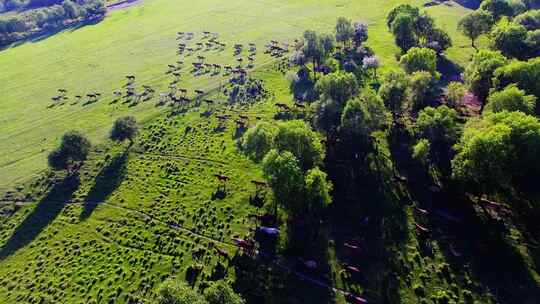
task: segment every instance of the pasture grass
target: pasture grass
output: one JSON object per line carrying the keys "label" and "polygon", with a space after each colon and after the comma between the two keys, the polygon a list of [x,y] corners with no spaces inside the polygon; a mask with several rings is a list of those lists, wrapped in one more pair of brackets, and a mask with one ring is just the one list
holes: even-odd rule
{"label": "pasture grass", "polygon": [[[164,74],[167,65],[177,61],[175,35],[177,31],[199,32],[206,30],[219,33],[222,41],[228,43],[226,51],[208,54],[208,60],[222,64],[234,63],[231,46],[235,43],[255,42],[260,50],[269,40],[290,41],[300,36],[307,29],[331,33],[338,15],[364,21],[370,25],[368,43],[382,60],[384,70],[396,63],[395,56],[398,51],[385,24],[385,16],[391,8],[400,3],[410,3],[421,6],[423,1],[386,0],[382,1],[340,1],[336,0],[254,1],[240,0],[230,1],[206,0],[194,2],[158,0],[148,0],[126,9],[113,11],[100,23],[64,31],[50,37],[37,39],[0,51],[0,107],[2,111],[0,140],[6,144],[0,145],[0,190],[4,191],[21,181],[28,179],[46,167],[46,155],[58,142],[59,137],[68,129],[79,129],[96,144],[103,141],[112,122],[121,115],[134,115],[141,121],[146,121],[163,114],[162,110],[149,103],[131,107],[110,103],[113,98],[112,93],[125,83],[125,75],[132,74],[137,76],[138,85],[151,85],[159,91],[165,90],[169,77]],[[451,6],[440,5],[428,9],[445,30],[450,32],[456,43],[448,52],[450,59],[462,65],[472,52],[455,28],[457,21],[467,10],[455,4]],[[180,85],[189,89],[213,88],[226,79],[222,77],[192,77],[185,74]],[[74,95],[83,95],[98,91],[104,95],[99,102],[89,105],[68,105],[74,102]],[[66,105],[48,108],[59,87],[67,89],[69,98]],[[272,58],[258,56],[256,66],[263,65]]]}

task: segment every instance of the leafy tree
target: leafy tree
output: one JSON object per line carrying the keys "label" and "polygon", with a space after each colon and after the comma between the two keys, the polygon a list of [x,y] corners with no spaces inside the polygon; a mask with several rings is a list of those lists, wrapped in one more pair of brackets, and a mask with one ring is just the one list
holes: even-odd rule
{"label": "leafy tree", "polygon": [[490,89],[493,86],[492,81],[493,76],[496,69],[505,65],[508,60],[499,52],[487,50],[480,50],[474,54],[471,61],[466,68],[464,72],[464,79],[466,84],[473,93],[483,102],[487,97]]}
{"label": "leafy tree", "polygon": [[536,9],[537,10],[532,10],[526,11],[526,12],[515,17],[513,20],[514,23],[524,26],[527,30],[531,31],[535,30],[540,29],[540,10]]}
{"label": "leafy tree", "polygon": [[235,293],[233,289],[225,281],[221,280],[219,281],[211,282],[209,286],[204,290],[204,296],[208,304],[244,304],[245,302],[239,294]]}
{"label": "leafy tree", "polygon": [[379,94],[384,102],[386,106],[391,112],[394,120],[401,116],[403,111],[404,105],[406,98],[408,83],[407,75],[399,69],[395,71],[390,71],[384,75],[383,80],[379,89]]}
{"label": "leafy tree", "polygon": [[412,16],[404,14],[398,14],[394,20],[391,24],[391,30],[394,36],[396,45],[404,52],[415,46],[419,45],[418,39],[415,34],[414,29],[414,24],[415,20]]}
{"label": "leafy tree", "polygon": [[461,105],[466,92],[466,88],[462,83],[458,82],[450,82],[447,87],[446,90],[447,102],[448,106],[453,107],[451,108],[456,108]]}
{"label": "leafy tree", "polygon": [[295,156],[298,161],[300,166],[303,170],[307,170],[321,163],[323,158],[324,152],[321,144],[316,133],[303,121],[299,120],[293,120],[280,124],[274,141],[276,147],[280,152],[287,151],[291,152]]}
{"label": "leafy tree", "polygon": [[458,29],[466,36],[471,40],[471,44],[473,48],[477,49],[474,42],[480,35],[485,34],[489,32],[493,23],[493,16],[489,12],[482,10],[477,10],[470,13],[461,19],[458,25]]}
{"label": "leafy tree", "polygon": [[405,71],[410,74],[411,74],[417,71],[426,71],[432,74],[436,73],[437,60],[437,56],[435,52],[431,49],[427,48],[422,48],[414,47],[409,49],[406,54],[401,57],[400,62],[404,67]]}
{"label": "leafy tree", "polygon": [[381,98],[372,90],[365,90],[358,98],[348,102],[343,111],[341,118],[341,131],[354,141],[365,142],[369,141],[372,132],[383,127],[387,122],[384,104]]}
{"label": "leafy tree", "polygon": [[344,45],[348,44],[354,36],[355,32],[350,20],[344,17],[339,17],[336,24],[335,28],[335,32],[336,42],[340,42]]}
{"label": "leafy tree", "polygon": [[494,47],[501,51],[506,57],[521,58],[526,58],[530,52],[526,43],[527,37],[527,30],[524,26],[510,22],[507,20],[500,20],[493,28],[490,34]]}
{"label": "leafy tree", "polygon": [[507,86],[504,90],[493,92],[488,98],[488,102],[485,108],[485,112],[491,112],[514,111],[520,111],[527,114],[534,114],[536,105],[536,100],[537,98],[533,95],[526,95],[525,91],[521,90],[514,84]]}
{"label": "leafy tree", "polygon": [[489,12],[493,15],[495,19],[499,19],[503,16],[508,16],[508,17],[512,16],[514,12],[512,7],[508,1],[506,0],[483,0],[480,6],[480,9]]}
{"label": "leafy tree", "polygon": [[514,187],[520,188],[528,183],[529,179],[540,174],[540,160],[538,156],[540,149],[540,123],[537,118],[520,112],[504,112],[486,114],[482,119],[473,119],[467,123],[462,137],[457,146],[458,153],[452,162],[453,174],[455,178],[471,188],[475,188],[483,192],[491,193],[507,190]]}
{"label": "leafy tree", "polygon": [[246,132],[243,136],[240,142],[242,149],[249,157],[255,161],[260,161],[265,156],[268,151],[273,148],[274,144],[274,139],[276,135],[277,131],[276,127],[266,122],[259,122],[256,126],[249,129]]}
{"label": "leafy tree", "polygon": [[418,141],[413,148],[412,155],[413,159],[414,159],[427,166],[430,162],[430,153],[431,147],[430,142],[426,139],[423,138]]}
{"label": "leafy tree", "polygon": [[306,201],[308,202],[307,211],[310,215],[316,217],[320,216],[325,207],[329,205],[332,201],[332,197],[329,195],[332,190],[332,184],[327,178],[327,174],[316,167],[308,171],[305,178],[305,185]]}
{"label": "leafy tree", "polygon": [[326,98],[330,98],[341,104],[345,103],[348,100],[358,93],[358,84],[355,75],[351,73],[338,72],[336,73],[331,73],[323,76],[316,82],[315,88],[318,93],[322,95]]}
{"label": "leafy tree", "polygon": [[202,295],[198,294],[195,290],[191,289],[187,284],[182,281],[178,279],[168,279],[162,283],[158,289],[157,294],[157,303],[162,304],[209,304]]}
{"label": "leafy tree", "polygon": [[[268,181],[273,191],[276,202],[280,204],[290,211],[295,212],[301,208],[298,206],[304,185],[304,178],[298,161],[294,155],[289,151],[279,152],[275,148],[267,153],[263,160],[262,164],[264,176]],[[276,213],[277,211],[277,204],[276,206]]]}
{"label": "leafy tree", "polygon": [[523,90],[528,94],[532,94],[539,98],[540,98],[540,86],[538,85],[540,82],[540,58],[535,58],[527,61],[513,61],[508,64],[503,66],[502,65],[493,73],[493,85],[496,90],[500,90],[513,83],[517,85],[517,87]]}
{"label": "leafy tree", "polygon": [[416,124],[417,131],[420,137],[428,139],[434,146],[444,146],[444,148],[448,148],[458,141],[461,131],[461,126],[459,125],[458,116],[456,111],[444,105],[443,105],[436,108],[428,107],[419,112]]}
{"label": "leafy tree", "polygon": [[122,117],[117,119],[113,125],[110,135],[110,139],[117,141],[123,141],[127,139],[132,142],[134,137],[138,134],[138,127],[136,119],[132,116]]}
{"label": "leafy tree", "polygon": [[316,127],[327,134],[331,133],[336,130],[340,123],[341,115],[343,109],[343,105],[331,99],[317,101],[314,105],[315,110],[314,121]]}
{"label": "leafy tree", "polygon": [[417,71],[412,74],[409,79],[408,97],[413,111],[417,111],[427,106],[437,98],[437,89],[436,84],[438,81],[439,74],[435,74],[435,76],[430,73],[426,71]]}
{"label": "leafy tree", "polygon": [[358,47],[362,45],[368,38],[368,25],[362,22],[356,22],[353,24],[354,32],[352,39],[355,46]]}
{"label": "leafy tree", "polygon": [[405,15],[409,15],[415,17],[419,16],[420,12],[419,8],[411,5],[409,4],[400,4],[392,9],[387,16],[387,24],[388,28],[391,28],[393,23],[400,14]]}
{"label": "leafy tree", "polygon": [[56,170],[65,169],[73,163],[77,162],[81,162],[86,160],[88,154],[91,146],[90,142],[83,135],[76,131],[69,131],[63,135],[60,145],[58,148],[50,153],[48,158],[49,164],[52,168]]}

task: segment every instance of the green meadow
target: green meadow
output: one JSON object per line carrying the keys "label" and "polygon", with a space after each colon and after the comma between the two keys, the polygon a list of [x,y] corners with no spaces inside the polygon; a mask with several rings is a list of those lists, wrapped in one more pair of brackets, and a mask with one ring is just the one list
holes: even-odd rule
{"label": "green meadow", "polygon": [[[101,23],[68,30],[52,36],[27,42],[0,52],[0,107],[2,111],[0,122],[2,144],[0,148],[0,189],[5,190],[45,169],[47,153],[54,147],[65,130],[70,129],[82,130],[95,144],[102,142],[112,122],[121,115],[133,115],[143,122],[157,116],[163,111],[149,103],[131,107],[124,105],[111,105],[112,93],[125,83],[125,75],[132,74],[136,76],[138,85],[151,85],[159,91],[165,89],[169,78],[165,73],[168,64],[177,61],[175,36],[178,31],[194,32],[209,31],[220,33],[220,41],[227,43],[226,51],[208,55],[209,60],[224,64],[233,63],[232,44],[255,42],[260,49],[271,40],[293,42],[306,28],[329,33],[333,31],[335,19],[340,16],[367,22],[370,28],[368,43],[382,60],[383,69],[395,63],[396,48],[385,24],[385,15],[395,5],[406,2],[422,6],[423,1],[401,1],[395,0],[373,1],[216,1],[206,0],[193,2],[157,0],[147,0],[128,8],[112,11]],[[457,33],[456,23],[467,10],[452,2],[427,9],[454,40],[454,46],[447,52],[450,59],[459,64],[467,61],[472,51],[466,39]],[[225,78],[198,77],[194,78],[185,73],[180,85],[192,89],[208,89],[220,85]],[[103,96],[98,103],[85,106],[72,104],[74,95],[85,95],[92,92],[100,92]],[[51,99],[59,88],[67,89],[71,99],[61,106],[50,108]],[[267,56],[258,56],[256,68],[272,60]]]}

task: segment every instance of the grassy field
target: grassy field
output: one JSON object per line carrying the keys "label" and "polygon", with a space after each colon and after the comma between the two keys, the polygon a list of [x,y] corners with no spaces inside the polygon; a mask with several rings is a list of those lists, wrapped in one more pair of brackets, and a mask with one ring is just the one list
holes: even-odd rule
{"label": "grassy field", "polygon": [[[138,85],[147,84],[161,90],[166,87],[169,77],[164,74],[168,64],[177,61],[175,33],[179,31],[199,32],[205,30],[221,33],[220,39],[228,44],[225,52],[208,55],[214,61],[224,64],[233,62],[231,44],[254,42],[261,48],[270,40],[291,41],[306,29],[332,32],[336,17],[344,16],[368,22],[370,26],[369,44],[382,59],[384,66],[394,63],[397,50],[384,22],[385,15],[393,6],[407,1],[396,0],[372,1],[310,1],[306,0],[284,1],[229,1],[205,0],[194,3],[182,1],[149,0],[126,9],[111,12],[104,21],[77,29],[65,31],[47,38],[29,42],[0,52],[0,106],[2,110],[0,139],[4,144],[0,146],[0,189],[4,190],[46,168],[46,155],[58,141],[59,136],[68,129],[78,129],[87,134],[94,143],[102,142],[112,121],[120,115],[132,114],[142,121],[159,115],[160,109],[149,103],[130,108],[126,105],[110,105],[113,91],[123,85],[127,74],[136,74]],[[450,58],[459,63],[465,62],[471,52],[470,48],[461,48],[468,43],[455,31],[457,20],[466,10],[456,5],[451,6],[442,5],[428,9],[454,38],[456,46],[449,50]],[[88,106],[66,105],[50,108],[51,99],[59,88],[66,88],[70,97],[97,91],[104,96],[99,102]],[[193,78],[185,75],[180,85],[190,88],[206,88],[218,85],[223,79],[204,77]],[[270,59],[260,55],[257,60],[258,66]],[[409,1],[420,6],[423,1]]]}
{"label": "grassy field", "polygon": [[[198,1],[144,0],[134,6],[112,12],[101,22],[0,51],[0,106],[3,110],[0,120],[0,193],[19,184],[17,195],[27,202],[18,204],[0,201],[0,303],[137,303],[150,297],[158,284],[170,276],[179,276],[201,288],[209,281],[226,277],[252,303],[346,303],[343,295],[307,281],[295,273],[300,255],[287,243],[287,230],[278,245],[279,258],[273,261],[252,260],[238,253],[230,237],[247,235],[256,224],[250,215],[266,212],[250,200],[257,191],[251,180],[262,180],[261,168],[238,151],[236,139],[242,134],[233,121],[241,115],[248,115],[251,126],[260,120],[276,123],[274,102],[292,102],[287,83],[274,58],[262,53],[268,40],[291,41],[308,28],[331,33],[338,15],[369,23],[369,44],[383,61],[382,71],[396,64],[397,49],[385,24],[385,15],[395,5],[406,2],[422,5],[423,1],[386,0],[382,1],[295,0],[291,1]],[[330,220],[321,225],[320,238],[309,254],[321,263],[321,271],[311,276],[333,287],[364,295],[373,303],[517,303],[533,303],[540,279],[535,269],[534,247],[524,246],[518,228],[511,226],[503,238],[484,222],[455,223],[436,216],[420,215],[415,207],[432,202],[431,194],[392,180],[392,165],[386,158],[373,176],[363,177],[353,201],[346,197],[335,197],[336,203],[329,208]],[[124,88],[126,74],[136,75],[136,86],[151,85],[158,93],[165,91],[173,76],[165,74],[168,64],[176,63],[176,31],[196,32],[195,43],[203,30],[220,33],[220,40],[228,44],[224,51],[203,52],[210,63],[235,65],[232,44],[256,42],[259,51],[251,75],[264,81],[269,96],[249,106],[230,108],[221,102],[210,108],[203,104],[172,116],[170,107],[157,106],[158,97],[134,106],[114,99],[112,92]],[[75,179],[55,179],[38,173],[46,168],[46,156],[67,129],[79,129],[96,145]],[[472,53],[469,41],[457,32],[457,22],[468,10],[451,2],[426,9],[452,37],[455,45],[447,51],[448,58],[458,66],[466,63]],[[136,116],[143,128],[132,146],[113,143],[105,139],[114,119],[127,114]],[[227,76],[194,76],[185,71],[178,85],[193,94],[194,88],[209,91],[227,82]],[[342,244],[352,238],[361,238],[368,252],[359,259],[349,257]],[[341,275],[345,262],[361,267],[363,277],[347,280]],[[74,95],[98,91],[104,96],[96,103],[75,102]],[[392,155],[386,132],[377,133],[381,155]],[[62,105],[50,106],[58,88],[67,88],[69,98]],[[382,222],[365,227],[360,220],[369,214],[381,214]],[[416,233],[415,222],[433,228],[433,234],[427,239]],[[478,243],[496,244],[497,251],[486,258]],[[232,180],[223,186],[213,174],[226,174]],[[230,261],[216,256],[215,246],[229,253]],[[200,265],[203,271],[195,278],[188,273]],[[216,117],[221,114],[232,115],[225,124]],[[211,91],[209,97],[222,102],[222,96]],[[441,198],[447,206],[458,203],[450,198]],[[268,190],[263,199],[269,203],[272,198]],[[324,168],[332,175],[340,170]],[[185,57],[187,66],[196,59]],[[474,234],[463,227],[475,227]]]}

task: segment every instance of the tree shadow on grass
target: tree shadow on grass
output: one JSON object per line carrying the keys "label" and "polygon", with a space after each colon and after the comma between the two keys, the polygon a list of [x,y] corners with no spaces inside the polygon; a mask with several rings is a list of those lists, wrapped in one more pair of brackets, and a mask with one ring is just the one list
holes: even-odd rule
{"label": "tree shadow on grass", "polygon": [[438,59],[437,67],[437,71],[441,74],[441,84],[445,86],[450,82],[455,81],[461,81],[461,74],[464,68],[454,62],[443,56]]}
{"label": "tree shadow on grass", "polygon": [[55,219],[62,210],[66,203],[70,202],[74,193],[80,185],[79,175],[75,173],[68,176],[60,182],[54,185],[47,195],[43,198],[18,227],[0,250],[0,260],[4,259],[30,243]]}
{"label": "tree shadow on grass", "polygon": [[98,205],[106,200],[118,187],[124,179],[126,172],[126,163],[129,156],[129,148],[121,153],[113,157],[106,166],[105,165],[95,179],[95,183],[89,191],[84,204],[84,208],[80,216],[80,220],[86,220],[93,212]]}

